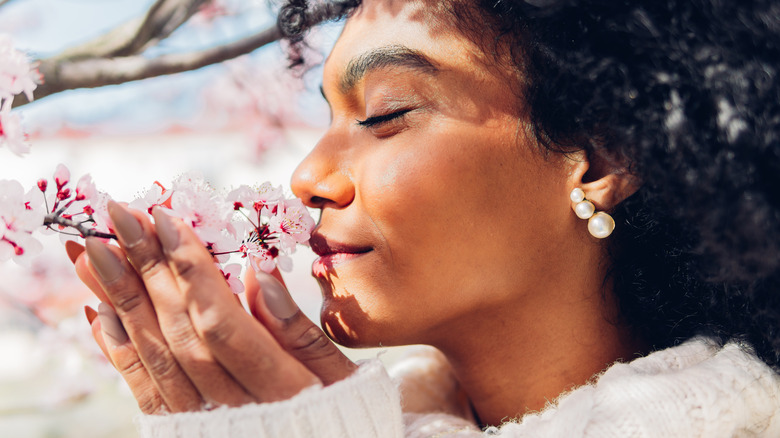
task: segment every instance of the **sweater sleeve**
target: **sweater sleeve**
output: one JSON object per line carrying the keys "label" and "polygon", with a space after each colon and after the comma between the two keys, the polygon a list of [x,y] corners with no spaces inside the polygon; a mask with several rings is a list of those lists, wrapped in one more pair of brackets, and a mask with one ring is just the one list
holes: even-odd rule
{"label": "sweater sleeve", "polygon": [[[366,362],[350,377],[327,387],[311,387],[287,401],[242,406],[238,408],[219,408],[212,411],[141,417],[138,424],[142,438],[350,438],[365,437],[388,438],[474,438],[497,435],[508,438],[535,437],[559,438],[580,437],[586,438],[651,437],[730,436],[780,437],[780,377],[755,357],[732,343],[719,350],[706,341],[695,340],[683,345],[652,354],[628,364],[615,364],[594,383],[583,386],[561,396],[558,401],[539,413],[527,414],[519,421],[479,430],[459,400],[457,387],[449,384],[428,386],[431,382],[424,379],[416,381],[408,372],[399,389],[378,360]],[[447,369],[419,362],[414,368],[424,376],[441,375]],[[404,396],[402,414],[401,392]]]}
{"label": "sweater sleeve", "polygon": [[142,416],[135,419],[141,438],[295,438],[349,438],[354,437],[403,438],[403,424],[398,391],[379,360],[364,362],[352,376],[326,387],[317,386],[308,388],[289,400],[271,403],[251,404],[235,408],[221,407],[210,411]]}

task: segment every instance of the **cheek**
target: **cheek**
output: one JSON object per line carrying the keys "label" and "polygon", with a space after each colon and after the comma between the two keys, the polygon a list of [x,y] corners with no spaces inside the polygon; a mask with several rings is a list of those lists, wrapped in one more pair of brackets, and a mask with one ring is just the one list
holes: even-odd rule
{"label": "cheek", "polygon": [[426,143],[375,154],[362,177],[362,204],[387,242],[395,282],[402,282],[410,289],[425,291],[426,295],[416,295],[415,299],[440,299],[455,288],[477,288],[484,283],[484,275],[493,275],[496,282],[505,279],[504,287],[514,276],[507,275],[517,266],[518,258],[543,251],[548,230],[555,230],[560,210],[551,201],[559,197],[565,179],[557,168],[530,151],[529,146],[505,140],[514,138],[514,129],[499,130],[486,127],[463,129],[448,127],[446,135],[417,136],[426,139]]}
{"label": "cheek", "polygon": [[380,236],[382,247],[370,263],[344,268],[343,274],[326,285],[323,325],[341,342],[351,346],[419,342],[426,331],[435,337],[434,329],[472,313],[508,303],[526,285],[533,285],[540,269],[561,251],[551,236],[566,217],[567,204],[554,202],[555,198],[568,199],[564,191],[565,177],[559,169],[530,151],[529,146],[500,140],[514,137],[514,129],[498,132],[494,129],[460,130],[449,128],[448,135],[416,135],[426,143],[399,147],[387,144],[362,156],[355,199]]}

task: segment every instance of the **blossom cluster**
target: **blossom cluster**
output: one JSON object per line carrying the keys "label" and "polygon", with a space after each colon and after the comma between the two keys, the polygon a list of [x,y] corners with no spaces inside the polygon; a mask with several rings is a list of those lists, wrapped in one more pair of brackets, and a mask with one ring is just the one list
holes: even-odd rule
{"label": "blossom cluster", "polygon": [[[224,195],[213,188],[198,174],[185,174],[174,180],[169,189],[157,182],[139,198],[131,202],[128,207],[149,214],[150,220],[153,207],[159,207],[191,227],[211,254],[230,287],[237,294],[245,289],[239,278],[242,267],[240,263],[230,263],[233,255],[243,258],[252,269],[270,272],[277,268],[288,271],[292,265],[289,255],[295,251],[298,244],[307,244],[315,224],[307,209],[299,199],[285,197],[283,190],[266,182],[255,188],[244,185]],[[89,175],[82,176],[72,188],[69,170],[63,165],[58,165],[52,180],[42,179],[31,189],[26,192],[18,181],[0,180],[0,262],[13,258],[17,261],[23,261],[43,249],[33,233],[58,232],[63,239],[92,236],[107,239],[115,239],[112,222],[106,210],[110,196],[98,190]]]}
{"label": "blossom cluster", "polygon": [[11,112],[14,97],[19,94],[24,93],[28,100],[33,101],[33,91],[42,80],[41,75],[31,63],[26,54],[14,48],[11,36],[0,34],[0,147],[7,146],[14,154],[23,155],[29,151],[29,146],[26,142],[26,138],[22,129],[19,114]]}
{"label": "blossom cluster", "polygon": [[299,198],[286,198],[281,186],[274,187],[268,181],[256,187],[243,185],[224,195],[213,188],[199,174],[189,173],[174,180],[169,190],[156,181],[141,198],[129,203],[130,208],[150,213],[155,206],[165,207],[167,212],[192,227],[195,233],[214,256],[217,265],[233,291],[238,294],[244,290],[239,278],[241,264],[229,263],[232,255],[239,255],[256,271],[261,270],[269,273],[276,268],[287,271],[293,266],[289,255],[295,251],[298,244],[307,244],[315,222]]}

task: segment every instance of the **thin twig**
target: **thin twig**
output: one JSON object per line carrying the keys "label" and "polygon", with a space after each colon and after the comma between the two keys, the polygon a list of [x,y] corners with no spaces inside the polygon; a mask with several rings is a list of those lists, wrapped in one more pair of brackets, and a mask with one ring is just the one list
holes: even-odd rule
{"label": "thin twig", "polygon": [[82,223],[69,219],[64,218],[55,214],[47,214],[44,219],[44,226],[58,225],[72,228],[78,231],[82,237],[94,237],[110,239],[117,239],[116,235],[97,231],[93,229],[85,227]]}

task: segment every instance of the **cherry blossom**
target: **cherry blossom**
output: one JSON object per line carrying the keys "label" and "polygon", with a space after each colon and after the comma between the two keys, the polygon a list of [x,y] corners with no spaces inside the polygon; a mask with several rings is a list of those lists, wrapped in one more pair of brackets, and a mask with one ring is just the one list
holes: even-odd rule
{"label": "cherry blossom", "polygon": [[29,152],[30,146],[26,141],[26,137],[21,127],[21,120],[19,114],[10,112],[10,105],[7,105],[7,110],[0,107],[0,147],[5,146],[16,155],[21,156]]}
{"label": "cherry blossom", "polygon": [[27,56],[13,47],[13,42],[10,36],[0,33],[0,147],[5,146],[13,153],[20,156],[29,152],[29,146],[26,142],[26,136],[21,128],[21,120],[18,114],[11,112],[12,104],[15,96],[24,92],[28,100],[33,101],[33,91],[41,81],[41,76],[31,64]]}
{"label": "cherry blossom", "polygon": [[222,234],[230,222],[234,211],[233,206],[217,194],[215,190],[205,182],[201,175],[193,173],[183,175],[175,180],[172,185],[171,206],[172,213],[179,217],[192,227],[203,243],[207,245],[221,240]]}
{"label": "cherry blossom", "polygon": [[75,201],[90,201],[94,199],[97,195],[97,190],[95,185],[92,181],[91,175],[87,174],[79,179],[76,186],[76,194]]}
{"label": "cherry blossom", "polygon": [[171,191],[166,189],[159,182],[155,181],[147,192],[141,197],[134,200],[128,204],[129,208],[148,212],[146,213],[151,214],[153,207],[160,205],[170,208],[170,200],[172,193]]}
{"label": "cherry blossom", "polygon": [[[285,198],[282,188],[267,182],[255,187],[241,186],[225,196],[213,188],[198,173],[188,173],[177,178],[168,190],[157,181],[141,196],[128,205],[151,216],[152,207],[158,206],[190,226],[213,256],[229,287],[236,293],[241,293],[244,287],[240,280],[242,264],[230,263],[233,257],[246,258],[246,265],[269,273],[277,268],[287,271],[292,268],[292,259],[288,256],[295,251],[298,244],[306,245],[315,224],[301,200]],[[73,188],[70,171],[63,165],[58,165],[51,180],[41,179],[26,193],[17,181],[0,181],[0,262],[12,258],[20,262],[41,250],[41,246],[32,233],[57,232],[63,241],[91,236],[107,239],[115,239],[112,222],[106,210],[110,195],[98,190],[89,174],[80,177]]]}
{"label": "cherry blossom", "polygon": [[306,209],[301,200],[296,198],[296,199],[285,200],[277,207],[275,215],[270,219],[269,226],[271,231],[279,234],[281,247],[286,250],[292,250],[298,244],[307,243],[311,236],[310,234],[315,225],[314,221]]}
{"label": "cherry blossom", "polygon": [[232,264],[228,264],[221,268],[219,264],[217,265],[233,293],[238,294],[244,292],[245,288],[243,284],[240,279],[242,268],[241,264],[234,263]]}
{"label": "cherry blossom", "polygon": [[42,250],[42,245],[32,236],[32,232],[41,227],[44,221],[45,210],[31,200],[31,191],[25,194],[23,186],[16,181],[0,180],[0,261],[5,261],[11,258],[18,262],[35,255]]}
{"label": "cherry blossom", "polygon": [[15,95],[24,93],[29,100],[33,100],[33,91],[41,81],[41,76],[31,64],[29,59],[26,54],[14,48],[13,41],[10,35],[0,34],[0,99],[6,100],[12,100]]}

